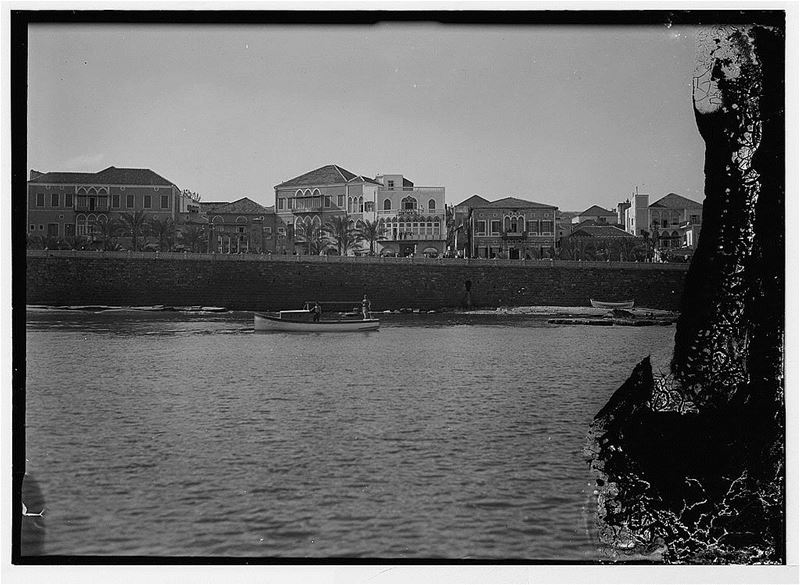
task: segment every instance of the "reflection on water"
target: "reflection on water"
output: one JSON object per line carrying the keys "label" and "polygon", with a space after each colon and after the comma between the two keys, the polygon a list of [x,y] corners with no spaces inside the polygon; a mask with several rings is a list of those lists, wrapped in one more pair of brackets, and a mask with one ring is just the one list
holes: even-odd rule
{"label": "reflection on water", "polygon": [[640,359],[652,351],[654,364],[666,363],[674,327],[623,328],[551,326],[542,318],[511,316],[430,315],[384,316],[382,329],[374,333],[253,335],[249,313],[198,315],[132,312],[98,313],[41,310],[28,312],[26,430],[28,471],[34,474],[47,501],[45,554],[258,556],[269,557],[390,557],[593,560],[598,554],[586,520],[590,477],[581,453],[591,419]]}

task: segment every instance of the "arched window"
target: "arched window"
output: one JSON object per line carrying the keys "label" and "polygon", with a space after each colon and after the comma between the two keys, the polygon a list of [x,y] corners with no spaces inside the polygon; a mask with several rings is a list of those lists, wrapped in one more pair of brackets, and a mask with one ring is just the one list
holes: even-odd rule
{"label": "arched window", "polygon": [[428,208],[430,211],[434,211],[436,208],[436,203],[434,199],[430,199],[428,203]]}
{"label": "arched window", "polygon": [[236,219],[236,223],[239,224],[243,223],[247,223],[247,219],[243,216],[238,216]]}
{"label": "arched window", "polygon": [[94,225],[98,218],[93,214],[89,214],[86,219],[86,231],[87,235],[92,235],[95,230],[95,225]]}
{"label": "arched window", "polygon": [[383,205],[383,210],[387,211],[391,210],[391,200],[387,198],[387,199],[384,200]]}
{"label": "arched window", "polygon": [[364,209],[364,205],[363,196],[358,198],[359,209],[357,210],[362,213],[363,213]]}
{"label": "arched window", "polygon": [[413,197],[409,196],[402,199],[401,208],[405,211],[413,211],[417,209],[417,200]]}
{"label": "arched window", "polygon": [[314,216],[313,220],[313,224],[315,227],[316,228],[320,228],[321,226],[321,220],[319,216]]}
{"label": "arched window", "polygon": [[76,218],[76,235],[83,236],[87,235],[87,218],[83,214],[79,214]]}
{"label": "arched window", "polygon": [[299,231],[302,230],[303,226],[303,218],[299,217],[296,217],[294,223],[295,231]]}
{"label": "arched window", "polygon": [[224,220],[221,216],[217,215],[215,216],[214,216],[212,220],[212,224],[224,224]]}

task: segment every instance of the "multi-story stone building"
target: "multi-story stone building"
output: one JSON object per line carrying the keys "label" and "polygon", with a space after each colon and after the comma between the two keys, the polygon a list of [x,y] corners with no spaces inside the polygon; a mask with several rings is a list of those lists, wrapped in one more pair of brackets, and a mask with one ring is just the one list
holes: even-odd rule
{"label": "multi-story stone building", "polygon": [[208,222],[206,227],[211,250],[220,253],[246,253],[277,252],[276,214],[273,207],[265,207],[245,197],[232,202],[204,202],[200,204],[202,212]]}
{"label": "multi-story stone building", "polygon": [[360,227],[366,221],[382,221],[384,228],[384,239],[377,241],[379,252],[404,255],[413,254],[442,254],[446,237],[444,187],[418,187],[400,174],[380,175],[374,179],[353,173],[336,165],[326,165],[275,186],[276,209],[278,238],[284,237],[289,250],[299,254],[308,253],[306,234],[322,228],[332,217],[346,216],[354,227]]}
{"label": "multi-story stone building", "polygon": [[173,183],[149,169],[117,168],[112,166],[97,173],[65,172],[52,172],[42,173],[32,169],[27,186],[27,232],[29,236],[39,236],[49,241],[80,236],[92,237],[95,220],[112,219],[124,213],[142,211],[155,220],[169,218],[176,220],[185,203],[180,189]]}
{"label": "multi-story stone building", "polygon": [[[512,197],[507,197],[496,201],[484,203],[473,199],[470,216],[471,248],[470,253],[471,257],[488,258],[502,257],[513,259],[534,259],[552,257],[556,247],[556,222],[558,210],[557,206],[533,202]],[[463,203],[455,207],[463,207]]]}
{"label": "multi-story stone building", "polygon": [[571,222],[573,225],[580,224],[587,221],[593,221],[600,225],[608,224],[609,225],[614,225],[617,221],[617,212],[613,211],[607,210],[597,205],[594,205],[571,218]]}
{"label": "multi-story stone building", "polygon": [[407,256],[415,255],[438,256],[445,252],[447,236],[445,194],[445,187],[418,187],[410,180],[399,174],[385,174],[375,177],[380,185],[377,192],[378,204],[377,217],[386,226],[385,238],[381,243],[381,252]]}
{"label": "multi-story stone building", "polygon": [[633,194],[633,201],[628,200],[618,206],[622,215],[626,231],[636,236],[652,235],[658,248],[695,247],[699,236],[702,219],[702,204],[671,192],[654,203],[649,205],[649,194]]}

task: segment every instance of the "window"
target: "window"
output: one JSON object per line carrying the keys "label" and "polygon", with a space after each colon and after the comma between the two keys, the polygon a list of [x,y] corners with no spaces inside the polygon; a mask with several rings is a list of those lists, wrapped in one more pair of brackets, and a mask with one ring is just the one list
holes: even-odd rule
{"label": "window", "polygon": [[387,189],[390,190],[394,190],[394,180],[387,180]]}
{"label": "window", "polygon": [[267,226],[263,228],[264,234],[265,236],[270,237],[272,236],[272,228],[271,226]]}
{"label": "window", "polygon": [[330,208],[332,205],[331,196],[327,195],[325,195],[324,198],[324,207],[326,208]]}
{"label": "window", "polygon": [[553,220],[541,220],[541,235],[551,235],[553,231]]}
{"label": "window", "polygon": [[499,235],[499,234],[501,230],[501,221],[499,220],[491,220],[491,235]]}
{"label": "window", "polygon": [[413,197],[407,197],[403,198],[401,208],[406,211],[411,211],[416,210],[417,206],[417,200]]}
{"label": "window", "polygon": [[287,209],[292,209],[293,207],[293,203],[294,199],[290,197],[291,198],[287,198]]}
{"label": "window", "polygon": [[485,236],[486,234],[486,222],[485,220],[481,220],[476,222],[476,235],[481,236]]}
{"label": "window", "polygon": [[278,201],[278,208],[279,210],[283,210],[285,207],[285,198],[279,198]]}
{"label": "window", "polygon": [[392,209],[391,204],[391,200],[387,198],[387,199],[384,200],[383,205],[383,209],[384,211],[388,211]]}
{"label": "window", "polygon": [[698,224],[700,223],[699,219],[699,215],[691,215],[690,218],[690,223],[694,224]]}
{"label": "window", "polygon": [[286,229],[283,227],[279,227],[278,226],[277,231],[279,237],[284,237],[286,234]]}
{"label": "window", "polygon": [[151,208],[151,195],[144,195],[143,200],[143,206],[146,210]]}
{"label": "window", "polygon": [[40,223],[38,227],[39,231],[43,231],[44,230],[44,226],[45,225],[41,224]]}
{"label": "window", "polygon": [[37,193],[36,196],[36,206],[39,207],[44,207],[45,203],[45,194],[43,193]]}
{"label": "window", "polygon": [[73,195],[70,193],[66,193],[64,199],[64,203],[65,207],[72,208],[73,206]]}
{"label": "window", "polygon": [[662,228],[667,228],[668,226],[668,220],[664,219],[663,221],[662,219]]}
{"label": "window", "polygon": [[36,224],[31,224],[30,226],[30,230],[28,231],[35,231],[36,226],[34,225]]}
{"label": "window", "polygon": [[58,237],[59,233],[59,224],[57,223],[49,223],[47,226],[47,236],[50,237]]}
{"label": "window", "polygon": [[359,197],[358,200],[359,212],[363,213],[364,211],[364,206],[363,197]]}
{"label": "window", "polygon": [[119,208],[120,206],[120,195],[118,194],[113,194],[111,197],[112,208]]}
{"label": "window", "polygon": [[540,233],[539,224],[539,220],[528,220],[527,225],[529,234],[538,234]]}
{"label": "window", "polygon": [[126,208],[133,208],[134,206],[134,195],[126,195]]}
{"label": "window", "polygon": [[430,199],[428,203],[428,208],[430,211],[434,211],[436,208],[436,203],[434,199]]}
{"label": "window", "polygon": [[243,234],[246,233],[246,226],[237,226],[237,231],[239,234]]}
{"label": "window", "polygon": [[374,212],[374,202],[370,201],[368,201],[364,203],[364,211],[367,212]]}
{"label": "window", "polygon": [[161,208],[164,209],[168,209],[169,207],[169,195],[162,195],[161,198]]}
{"label": "window", "polygon": [[344,206],[344,196],[342,195],[338,195],[337,198],[337,205],[340,209],[341,208]]}
{"label": "window", "polygon": [[58,207],[59,205],[59,194],[57,193],[52,193],[51,196],[51,207]]}

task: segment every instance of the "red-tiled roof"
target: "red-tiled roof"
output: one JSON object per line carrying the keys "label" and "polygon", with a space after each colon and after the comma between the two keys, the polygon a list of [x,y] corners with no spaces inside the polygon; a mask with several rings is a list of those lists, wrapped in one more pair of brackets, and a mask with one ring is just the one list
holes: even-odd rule
{"label": "red-tiled roof", "polygon": [[173,183],[149,169],[125,168],[117,168],[112,166],[96,173],[68,172],[54,172],[44,173],[28,182],[34,184],[89,184],[112,185],[139,185],[172,186]]}
{"label": "red-tiled roof", "polygon": [[670,193],[650,205],[650,207],[655,207],[676,209],[693,208],[702,208],[702,204],[674,193]]}
{"label": "red-tiled roof", "polygon": [[483,206],[489,203],[488,200],[476,194],[454,206],[457,207],[467,206],[470,207]]}
{"label": "red-tiled roof", "polygon": [[617,227],[605,225],[584,225],[574,230],[570,236],[571,237],[587,237],[610,238],[634,238],[637,237]]}
{"label": "red-tiled roof", "polygon": [[513,197],[507,197],[479,206],[474,207],[495,208],[534,208],[557,209],[556,206],[529,201]]}
{"label": "red-tiled roof", "polygon": [[587,215],[594,216],[605,216],[616,215],[616,212],[608,210],[596,205],[594,205],[577,215],[583,216]]}
{"label": "red-tiled roof", "polygon": [[207,203],[205,207],[201,203],[201,207],[206,213],[223,214],[260,215],[271,213],[270,209],[263,206],[245,197],[232,202],[218,203]]}
{"label": "red-tiled roof", "polygon": [[295,186],[318,185],[324,185],[345,183],[357,178],[357,175],[337,165],[330,164],[308,172],[276,185],[275,188]]}

